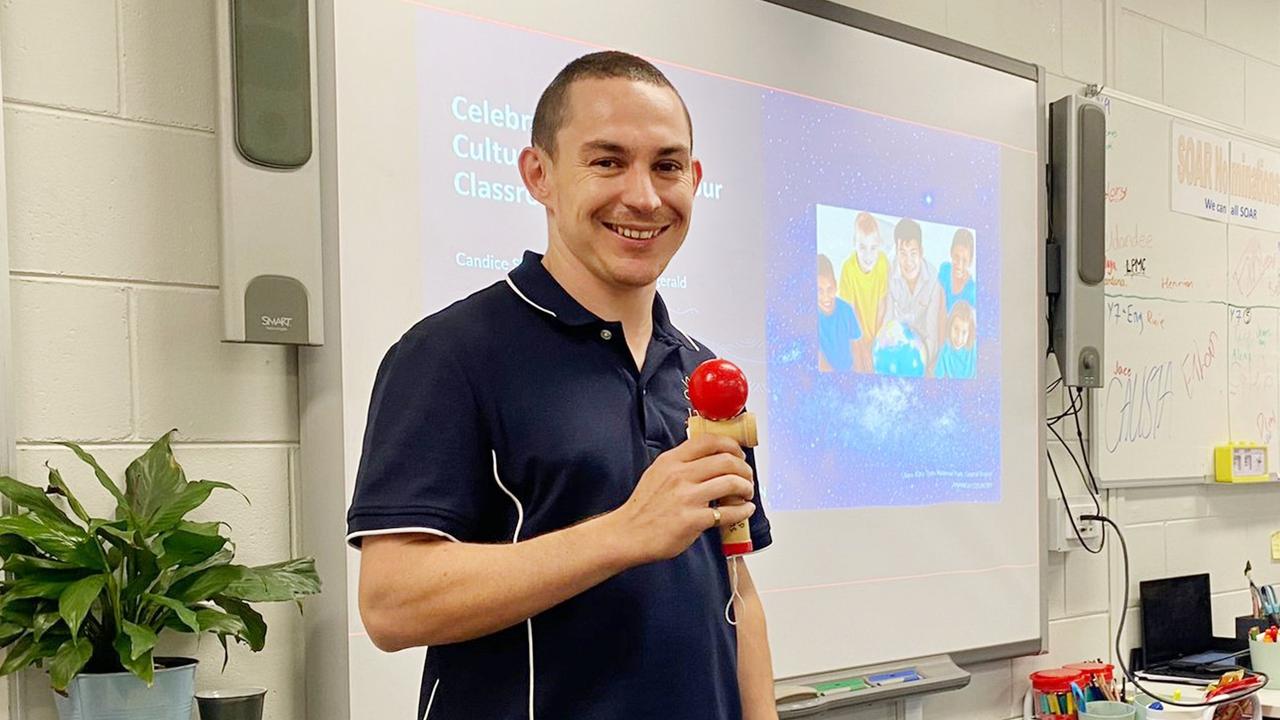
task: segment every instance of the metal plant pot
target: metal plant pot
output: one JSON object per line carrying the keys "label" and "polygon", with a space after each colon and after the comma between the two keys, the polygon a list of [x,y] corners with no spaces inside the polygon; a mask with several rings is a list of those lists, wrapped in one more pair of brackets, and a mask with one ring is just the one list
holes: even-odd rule
{"label": "metal plant pot", "polygon": [[128,672],[102,674],[82,673],[76,676],[68,687],[68,697],[55,694],[55,703],[61,720],[191,720],[193,706],[196,660],[185,658],[156,658],[156,668],[153,685],[149,687],[140,679]]}

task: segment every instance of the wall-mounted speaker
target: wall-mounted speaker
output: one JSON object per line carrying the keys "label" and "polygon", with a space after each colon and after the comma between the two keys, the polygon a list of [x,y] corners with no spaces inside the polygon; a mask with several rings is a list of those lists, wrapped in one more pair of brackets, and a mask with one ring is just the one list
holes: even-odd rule
{"label": "wall-mounted speaker", "polygon": [[317,131],[313,0],[218,0],[219,107],[217,132],[219,149],[222,283],[225,340],[236,342],[315,345],[323,343],[319,161],[314,152]]}
{"label": "wall-mounted speaker", "polygon": [[1105,182],[1106,113],[1099,103],[1077,96],[1068,96],[1051,103],[1049,115],[1050,231],[1047,287],[1059,290],[1050,300],[1052,342],[1064,383],[1076,387],[1101,387],[1105,305],[1104,290],[1105,268]]}

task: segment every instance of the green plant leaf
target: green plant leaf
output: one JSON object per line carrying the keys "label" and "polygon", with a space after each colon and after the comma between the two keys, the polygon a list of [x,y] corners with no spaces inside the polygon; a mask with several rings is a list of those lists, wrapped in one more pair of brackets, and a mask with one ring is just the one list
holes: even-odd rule
{"label": "green plant leaf", "polygon": [[74,564],[104,570],[102,559],[96,545],[86,532],[74,525],[62,526],[51,526],[43,522],[34,514],[0,516],[0,535],[15,535],[33,544],[43,552],[57,559]]}
{"label": "green plant leaf", "polygon": [[18,579],[12,583],[5,583],[3,594],[7,600],[16,600],[38,598],[57,600],[61,595],[76,579],[48,579],[37,576]]}
{"label": "green plant leaf", "polygon": [[50,666],[51,684],[55,691],[65,693],[70,682],[84,667],[93,655],[93,644],[86,638],[75,638],[63,644],[54,656]]}
{"label": "green plant leaf", "polygon": [[59,471],[51,466],[46,461],[45,466],[48,471],[48,480],[50,489],[56,494],[61,496],[65,499],[75,515],[87,526],[91,523],[92,519],[64,481]]}
{"label": "green plant leaf", "polygon": [[99,574],[84,578],[70,585],[59,597],[59,614],[66,623],[73,637],[78,635],[80,626],[95,601],[106,585],[106,576]]}
{"label": "green plant leaf", "polygon": [[30,555],[16,554],[11,556],[3,563],[3,570],[18,576],[22,576],[47,570],[67,572],[74,572],[78,571],[88,574],[93,570],[78,567],[70,563]]}
{"label": "green plant leaf", "polygon": [[223,482],[207,480],[201,480],[187,483],[177,490],[170,502],[156,510],[155,514],[150,519],[148,525],[150,532],[162,532],[176,526],[186,514],[203,504],[215,489],[228,489],[236,492],[248,502],[248,499],[233,486]]}
{"label": "green plant leaf", "polygon": [[53,527],[60,527],[66,529],[80,529],[66,515],[63,511],[52,502],[41,488],[25,484],[7,476],[0,476],[0,493],[16,505],[29,511],[47,525]]}
{"label": "green plant leaf", "polygon": [[223,593],[229,586],[243,578],[248,568],[238,565],[218,565],[172,583],[167,594],[185,603],[190,604],[206,600],[217,594],[228,594],[238,598],[232,593]]}
{"label": "green plant leaf", "polygon": [[162,535],[159,544],[161,548],[158,559],[159,568],[195,565],[213,556],[226,545],[228,539],[218,534],[220,523],[196,523],[180,522],[175,528]]}
{"label": "green plant leaf", "polygon": [[28,633],[21,636],[9,649],[4,662],[0,664],[0,677],[25,668],[30,665],[55,654],[60,646],[68,639],[63,635],[49,635],[37,642],[32,634]]}
{"label": "green plant leaf", "polygon": [[117,509],[123,519],[127,519],[136,526],[136,521],[127,499],[118,486],[102,468],[92,456],[78,445],[71,442],[60,442],[59,444],[73,451],[82,461],[91,466],[99,483],[117,500]]}
{"label": "green plant leaf", "polygon": [[154,650],[156,643],[156,631],[125,620],[121,628],[122,632],[115,637],[115,650],[120,653],[120,661],[129,660],[137,660]]}
{"label": "green plant leaf", "polygon": [[42,612],[35,615],[31,627],[36,641],[40,641],[45,634],[63,619],[55,609],[47,612]]}
{"label": "green plant leaf", "polygon": [[50,527],[31,514],[0,516],[0,534],[10,534],[15,535],[37,546],[41,551],[60,559],[73,553],[80,538],[74,533],[67,532],[65,529]]}
{"label": "green plant leaf", "polygon": [[28,598],[20,599],[12,598],[7,595],[2,595],[0,601],[0,620],[20,625],[25,628],[31,627],[34,621],[34,616],[40,612],[48,609],[45,605],[52,605],[51,602]]}
{"label": "green plant leaf", "polygon": [[140,519],[149,519],[187,483],[187,475],[174,457],[170,441],[177,430],[170,430],[153,443],[124,470],[124,495],[129,498],[129,504]]}
{"label": "green plant leaf", "polygon": [[118,546],[133,547],[135,539],[135,533],[131,531],[127,520],[116,520],[112,521],[100,520],[93,520],[89,528],[92,533],[100,536]]}
{"label": "green plant leaf", "polygon": [[0,665],[0,675],[7,675],[25,667],[35,660],[34,655],[36,647],[33,633],[27,631],[16,640],[9,648],[5,660]]}
{"label": "green plant leaf", "polygon": [[209,632],[234,636],[238,636],[246,631],[246,626],[239,617],[213,608],[202,608],[195,613],[202,632]]}
{"label": "green plant leaf", "polygon": [[174,568],[172,583],[176,583],[204,571],[214,567],[229,565],[234,558],[234,551],[230,548],[224,548],[206,560],[193,566]]}
{"label": "green plant leaf", "polygon": [[24,538],[16,534],[0,534],[0,559],[6,559],[15,554],[19,554],[33,556],[38,554],[38,548]]}
{"label": "green plant leaf", "polygon": [[56,568],[40,567],[44,564],[38,559],[26,558],[22,561],[16,556],[4,569],[10,573],[10,578],[4,584],[7,591],[17,588],[21,591],[13,598],[32,597],[47,597],[42,591],[31,594],[27,593],[30,588],[51,587],[55,584],[63,583],[70,584],[96,572],[92,569],[72,566],[65,568]]}
{"label": "green plant leaf", "polygon": [[199,633],[201,630],[196,612],[179,601],[168,597],[148,593],[143,596],[144,601],[164,607],[173,613],[179,622],[193,633]]}
{"label": "green plant leaf", "polygon": [[124,552],[128,560],[129,571],[126,577],[127,583],[122,591],[125,597],[135,601],[145,592],[149,591],[154,583],[158,578],[160,571],[156,557],[148,545],[143,544],[134,546]]}
{"label": "green plant leaf", "polygon": [[123,667],[145,682],[150,687],[154,681],[154,666],[152,653],[150,649],[141,652],[135,657],[134,653],[132,636],[128,634],[126,625],[126,632],[117,634],[113,644],[120,663]]}
{"label": "green plant leaf", "polygon": [[212,600],[227,612],[237,617],[244,626],[244,631],[240,635],[249,645],[253,652],[259,652],[265,647],[267,627],[264,617],[243,601],[223,596],[217,596]]}
{"label": "green plant leaf", "polygon": [[222,593],[225,596],[250,602],[270,602],[295,600],[302,596],[320,593],[321,583],[314,566],[314,558],[300,558],[273,564],[249,568],[245,568],[240,578],[229,584]]}
{"label": "green plant leaf", "polygon": [[8,622],[0,622],[0,647],[7,645],[27,631],[26,626]]}
{"label": "green plant leaf", "polygon": [[220,644],[224,652],[224,660],[221,668],[221,672],[225,672],[229,659],[229,650],[225,634],[218,634],[217,637]]}

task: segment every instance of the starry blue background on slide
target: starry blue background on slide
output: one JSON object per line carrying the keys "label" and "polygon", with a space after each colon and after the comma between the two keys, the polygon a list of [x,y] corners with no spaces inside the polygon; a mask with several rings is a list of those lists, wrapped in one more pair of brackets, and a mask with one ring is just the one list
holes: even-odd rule
{"label": "starry blue background on slide", "polygon": [[[762,95],[764,137],[768,375],[769,390],[770,508],[786,510],[1000,501],[1000,313],[998,285],[1000,274],[1000,147],[992,143],[769,90]],[[975,381],[957,381],[818,372],[815,287],[816,203],[973,228],[979,244],[975,274],[978,291],[978,363]],[[842,258],[833,258],[838,275]]]}

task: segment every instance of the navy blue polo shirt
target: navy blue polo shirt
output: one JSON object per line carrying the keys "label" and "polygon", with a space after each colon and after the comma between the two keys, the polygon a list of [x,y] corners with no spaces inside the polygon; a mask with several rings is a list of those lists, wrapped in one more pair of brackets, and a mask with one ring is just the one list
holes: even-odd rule
{"label": "navy blue polo shirt", "polygon": [[[348,541],[358,549],[363,536],[396,532],[430,533],[464,543],[510,543],[553,532],[622,506],[651,461],[686,438],[686,379],[697,365],[715,354],[673,326],[660,296],[654,299],[652,336],[642,370],[637,370],[619,322],[605,322],[577,303],[543,267],[540,254],[529,252],[508,278],[418,322],[387,352],[376,377],[354,497],[348,515]],[[736,720],[742,715],[736,671],[736,630],[724,618],[731,588],[717,530],[709,530],[677,558],[632,568],[514,627],[477,639],[428,649],[417,712],[431,720]],[[757,510],[749,525],[756,550],[772,543],[757,484]]]}

